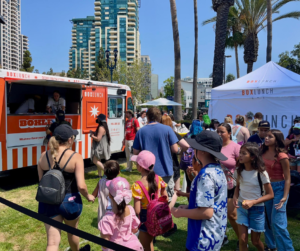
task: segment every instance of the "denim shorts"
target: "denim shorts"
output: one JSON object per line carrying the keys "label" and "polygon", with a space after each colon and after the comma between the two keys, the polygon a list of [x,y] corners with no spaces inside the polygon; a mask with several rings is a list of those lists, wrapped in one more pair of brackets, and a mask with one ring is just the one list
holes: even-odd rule
{"label": "denim shorts", "polygon": [[237,224],[246,226],[248,229],[253,231],[254,232],[265,232],[265,217],[264,206],[254,206],[247,210],[242,207],[242,203],[238,202],[239,209],[238,207],[237,210],[237,218],[236,222]]}
{"label": "denim shorts", "polygon": [[[140,216],[140,221],[141,223],[145,223],[147,220],[147,209],[141,209]],[[145,224],[141,224],[140,228],[139,226],[139,231],[143,232],[147,232],[147,228],[146,228]]]}
{"label": "denim shorts", "polygon": [[70,193],[66,194],[64,199],[62,203],[59,205],[52,205],[43,203],[39,203],[38,213],[48,217],[53,218],[59,215],[60,215],[65,219],[69,221],[77,219],[81,214],[83,206],[82,205],[82,201],[81,197],[79,193]]}
{"label": "denim shorts", "polygon": [[300,160],[298,160],[294,162],[290,161],[290,166],[300,166]]}

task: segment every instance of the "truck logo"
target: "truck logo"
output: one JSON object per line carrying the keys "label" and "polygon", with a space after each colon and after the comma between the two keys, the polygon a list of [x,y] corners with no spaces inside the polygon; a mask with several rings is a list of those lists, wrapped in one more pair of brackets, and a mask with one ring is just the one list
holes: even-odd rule
{"label": "truck logo", "polygon": [[[30,128],[43,128],[52,123],[53,119],[27,119],[29,120],[24,119],[20,119],[19,122],[19,126],[21,129]],[[72,126],[72,119],[66,118],[65,120],[69,122]]]}
{"label": "truck logo", "polygon": [[91,111],[88,111],[92,114],[90,115],[95,117],[94,118],[98,115],[99,111],[98,112],[98,107],[95,107],[95,104],[94,107],[91,107]]}

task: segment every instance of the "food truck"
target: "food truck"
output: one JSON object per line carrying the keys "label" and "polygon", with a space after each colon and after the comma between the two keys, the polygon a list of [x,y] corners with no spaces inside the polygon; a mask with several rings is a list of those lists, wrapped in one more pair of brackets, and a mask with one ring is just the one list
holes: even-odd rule
{"label": "food truck", "polygon": [[[114,153],[122,151],[122,141],[124,137],[125,110],[129,109],[133,111],[133,105],[130,88],[125,85],[87,80],[76,79],[17,71],[13,71],[0,69],[0,162],[0,174],[10,170],[37,165],[39,159],[42,152],[48,147],[42,144],[46,135],[46,127],[52,123],[55,118],[55,114],[48,113],[46,108],[49,98],[53,97],[53,92],[59,92],[60,96],[65,100],[65,120],[69,122],[73,129],[77,129],[79,133],[73,146],[73,150],[82,155],[83,159],[89,159],[92,141],[90,134],[90,130],[95,131],[97,127],[96,118],[101,112],[106,115],[111,137],[111,152]],[[35,108],[33,113],[25,112],[17,114],[18,108],[31,97],[40,97],[35,100],[34,106]]]}

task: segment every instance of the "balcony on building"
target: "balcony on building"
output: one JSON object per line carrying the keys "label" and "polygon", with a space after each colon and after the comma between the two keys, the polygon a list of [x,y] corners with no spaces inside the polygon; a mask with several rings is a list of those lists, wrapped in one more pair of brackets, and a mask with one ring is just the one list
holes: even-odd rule
{"label": "balcony on building", "polygon": [[95,45],[96,42],[95,41],[91,41],[91,45]]}
{"label": "balcony on building", "polygon": [[134,34],[135,33],[135,29],[133,28],[128,28],[127,30],[127,34]]}
{"label": "balcony on building", "polygon": [[95,6],[94,9],[96,11],[101,11],[101,7],[99,6]]}
{"label": "balcony on building", "polygon": [[136,26],[136,23],[132,22],[128,22],[128,26]]}
{"label": "balcony on building", "polygon": [[110,33],[117,33],[117,30],[110,29]]}
{"label": "balcony on building", "polygon": [[127,45],[127,48],[130,49],[134,49],[136,47],[133,45]]}
{"label": "balcony on building", "polygon": [[101,22],[100,21],[96,21],[95,24],[97,26],[101,26]]}
{"label": "balcony on building", "polygon": [[119,42],[116,40],[110,40],[111,45],[112,44],[115,44]]}
{"label": "balcony on building", "polygon": [[134,2],[128,2],[128,6],[136,6],[136,3]]}
{"label": "balcony on building", "polygon": [[91,59],[94,60],[97,58],[95,56],[91,56]]}
{"label": "balcony on building", "polygon": [[131,16],[136,16],[136,13],[134,12],[128,12],[128,15]]}
{"label": "balcony on building", "polygon": [[110,35],[110,39],[117,39],[117,35],[113,34],[115,35]]}
{"label": "balcony on building", "polygon": [[94,51],[89,52],[93,55],[97,52],[95,51]]}
{"label": "balcony on building", "polygon": [[91,46],[90,48],[91,50],[95,50],[95,46]]}
{"label": "balcony on building", "polygon": [[101,12],[99,11],[97,11],[93,14],[95,14],[95,16],[101,16]]}
{"label": "balcony on building", "polygon": [[101,2],[99,1],[95,1],[95,6],[101,6]]}
{"label": "balcony on building", "polygon": [[101,22],[101,16],[95,16],[95,20],[100,20]]}
{"label": "balcony on building", "polygon": [[94,41],[95,40],[95,36],[91,36],[90,39],[92,41]]}
{"label": "balcony on building", "polygon": [[91,31],[90,33],[91,35],[95,35],[95,31]]}
{"label": "balcony on building", "polygon": [[111,50],[112,48],[112,50],[118,47],[116,46],[118,45],[111,45],[109,46]]}

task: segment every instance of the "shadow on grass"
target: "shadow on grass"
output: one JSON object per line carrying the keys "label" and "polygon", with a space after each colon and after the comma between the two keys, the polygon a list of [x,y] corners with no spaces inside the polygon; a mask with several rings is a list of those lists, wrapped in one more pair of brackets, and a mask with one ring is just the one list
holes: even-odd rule
{"label": "shadow on grass", "polygon": [[98,229],[98,218],[96,217],[97,218],[93,218],[91,225],[93,227],[97,229]]}

